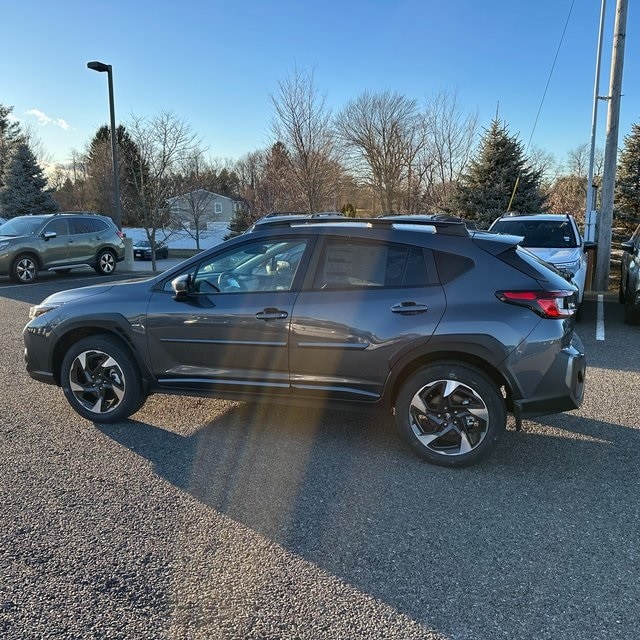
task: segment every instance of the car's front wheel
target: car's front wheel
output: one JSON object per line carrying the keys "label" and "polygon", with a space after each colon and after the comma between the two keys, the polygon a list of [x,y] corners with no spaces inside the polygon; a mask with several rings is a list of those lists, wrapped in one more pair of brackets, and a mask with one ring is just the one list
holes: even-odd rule
{"label": "car's front wheel", "polygon": [[109,250],[103,250],[97,256],[95,268],[96,272],[101,275],[109,275],[115,271],[117,262],[115,254]]}
{"label": "car's front wheel", "polygon": [[26,254],[17,256],[12,265],[10,275],[11,279],[16,282],[22,284],[29,284],[35,282],[38,276],[38,264],[36,260],[32,255]]}
{"label": "car's front wheel", "polygon": [[635,294],[627,293],[624,310],[624,323],[632,325],[640,324],[640,309],[634,304]]}
{"label": "car's front wheel", "polygon": [[500,389],[492,380],[479,370],[467,364],[452,362],[443,362],[421,368],[405,381],[396,399],[395,412],[396,425],[400,435],[416,453],[430,463],[451,467],[462,467],[474,463],[489,453],[496,445],[506,426],[506,408]]}
{"label": "car's front wheel", "polygon": [[133,357],[115,338],[100,335],[87,337],[74,344],[67,352],[62,360],[60,380],[63,391],[72,408],[83,417],[94,422],[107,423],[121,421],[134,413],[144,404],[145,398],[140,379],[140,373]]}

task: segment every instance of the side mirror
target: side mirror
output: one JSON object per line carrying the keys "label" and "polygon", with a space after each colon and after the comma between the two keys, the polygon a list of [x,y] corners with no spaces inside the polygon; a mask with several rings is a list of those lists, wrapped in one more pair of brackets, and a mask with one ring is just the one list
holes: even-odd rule
{"label": "side mirror", "polygon": [[633,253],[635,249],[634,243],[630,241],[626,241],[621,243],[621,248],[622,246],[623,251],[631,253]]}
{"label": "side mirror", "polygon": [[46,241],[51,239],[57,237],[57,233],[53,231],[47,231],[42,234],[43,239]]}
{"label": "side mirror", "polygon": [[584,241],[584,248],[585,252],[591,250],[595,249],[597,246],[597,242],[591,241]]}
{"label": "side mirror", "polygon": [[189,297],[191,292],[191,274],[182,274],[171,281],[171,285],[174,291],[175,295],[175,299],[184,299]]}

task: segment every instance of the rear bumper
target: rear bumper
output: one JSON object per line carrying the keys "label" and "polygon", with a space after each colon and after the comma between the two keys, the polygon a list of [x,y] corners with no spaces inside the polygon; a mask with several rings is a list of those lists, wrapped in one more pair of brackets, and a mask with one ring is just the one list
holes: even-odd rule
{"label": "rear bumper", "polygon": [[517,417],[528,418],[567,411],[579,408],[583,402],[586,373],[586,360],[580,340],[575,335],[572,343],[561,350],[551,368],[542,380],[535,392],[527,398],[513,400],[514,412]]}

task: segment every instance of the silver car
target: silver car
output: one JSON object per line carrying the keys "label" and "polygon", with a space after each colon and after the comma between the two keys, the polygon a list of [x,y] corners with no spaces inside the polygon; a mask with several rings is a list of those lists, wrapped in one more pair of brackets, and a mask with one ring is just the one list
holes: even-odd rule
{"label": "silver car", "polygon": [[521,245],[546,262],[551,264],[578,286],[578,306],[583,302],[588,263],[586,250],[595,245],[584,240],[575,220],[570,214],[539,214],[525,215],[510,213],[496,219],[488,229],[492,232],[522,237]]}

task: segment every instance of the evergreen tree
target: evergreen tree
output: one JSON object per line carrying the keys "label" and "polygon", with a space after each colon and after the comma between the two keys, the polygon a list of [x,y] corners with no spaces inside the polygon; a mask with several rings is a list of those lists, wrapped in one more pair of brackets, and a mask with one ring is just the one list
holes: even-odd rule
{"label": "evergreen tree", "polygon": [[633,216],[635,218],[640,218],[640,124],[632,124],[631,132],[624,139],[624,147],[620,154],[617,170],[615,196],[616,212]]}
{"label": "evergreen tree", "polygon": [[47,182],[42,169],[37,163],[35,156],[26,143],[19,143],[12,152],[6,167],[4,177],[4,183],[0,189],[0,204],[6,217],[10,218],[15,216],[31,214],[53,213],[58,209],[56,201],[46,188]]}
{"label": "evergreen tree", "polygon": [[[115,205],[113,189],[113,173],[110,128],[104,124],[97,131],[89,146],[87,157],[87,171],[89,179],[88,191],[89,209],[115,218]],[[141,163],[139,150],[122,124],[116,127],[116,136],[118,156],[120,194],[122,213],[122,225],[134,225],[139,222],[133,212],[135,208],[134,203],[137,197],[135,175],[139,175],[139,168]]]}
{"label": "evergreen tree", "polygon": [[0,188],[3,183],[3,177],[5,169],[12,151],[18,143],[22,141],[22,136],[18,122],[10,119],[10,115],[14,107],[7,107],[0,103]]}
{"label": "evergreen tree", "polygon": [[[544,210],[546,199],[541,190],[541,172],[532,169],[525,158],[522,143],[509,134],[507,126],[496,118],[482,137],[477,156],[472,160],[468,173],[464,176],[454,196],[454,206],[460,214],[476,222],[479,227],[486,227],[497,217],[509,209],[522,213],[538,213]],[[513,200],[509,206],[513,193]]]}

